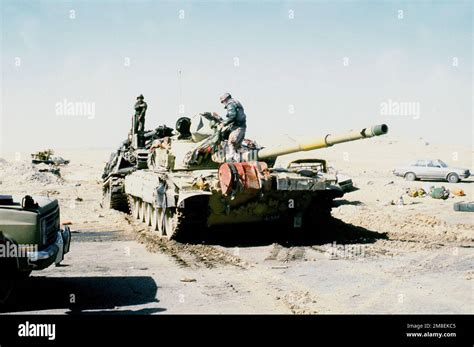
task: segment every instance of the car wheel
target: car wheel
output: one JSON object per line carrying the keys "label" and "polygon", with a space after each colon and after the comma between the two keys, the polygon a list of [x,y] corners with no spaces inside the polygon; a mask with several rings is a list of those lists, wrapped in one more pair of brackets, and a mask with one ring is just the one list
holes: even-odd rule
{"label": "car wheel", "polygon": [[413,172],[409,172],[405,174],[405,179],[408,181],[412,181],[416,180],[416,176]]}
{"label": "car wheel", "polygon": [[459,182],[459,178],[457,174],[455,173],[450,173],[447,177],[448,182],[451,183],[457,183]]}
{"label": "car wheel", "polygon": [[8,279],[1,278],[0,281],[0,308],[4,303],[5,305],[13,289],[14,283],[12,279]]}
{"label": "car wheel", "polygon": [[32,270],[24,271],[19,271],[13,261],[10,257],[7,261],[0,262],[0,271],[1,275],[0,280],[0,308],[2,305],[6,305],[15,286],[18,281],[24,280],[28,278]]}

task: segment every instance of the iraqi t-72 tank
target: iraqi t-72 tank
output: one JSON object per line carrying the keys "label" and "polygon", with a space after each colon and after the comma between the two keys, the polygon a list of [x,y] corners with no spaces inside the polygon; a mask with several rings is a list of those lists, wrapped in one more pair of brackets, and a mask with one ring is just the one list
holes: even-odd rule
{"label": "iraqi t-72 tank", "polygon": [[262,147],[249,140],[244,140],[237,160],[228,156],[226,136],[227,129],[220,125],[221,119],[208,113],[195,117],[190,125],[182,127],[173,135],[155,139],[148,148],[147,169],[135,169],[124,176],[122,198],[126,197],[133,217],[145,223],[150,230],[165,238],[170,239],[195,233],[207,227],[238,223],[278,221],[279,225],[285,224],[293,228],[311,227],[320,221],[329,218],[333,199],[343,196],[344,192],[337,184],[336,177],[327,173],[324,160],[314,159],[301,159],[293,161],[286,167],[274,167],[277,156],[332,146],[336,144],[386,134],[389,128],[384,124],[336,135],[327,135],[289,145],[281,145],[277,147]]}

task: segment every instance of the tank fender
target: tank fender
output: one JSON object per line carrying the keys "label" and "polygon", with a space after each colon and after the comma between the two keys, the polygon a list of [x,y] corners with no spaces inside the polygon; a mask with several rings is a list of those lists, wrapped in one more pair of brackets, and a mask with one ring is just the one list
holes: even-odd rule
{"label": "tank fender", "polygon": [[180,193],[178,201],[178,206],[181,206],[185,201],[185,200],[195,196],[208,196],[212,195],[212,193],[208,191],[187,191],[189,192]]}

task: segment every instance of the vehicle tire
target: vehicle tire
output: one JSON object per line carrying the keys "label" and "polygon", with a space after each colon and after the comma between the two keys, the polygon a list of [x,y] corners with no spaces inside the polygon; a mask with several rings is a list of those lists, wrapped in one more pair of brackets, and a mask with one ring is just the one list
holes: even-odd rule
{"label": "vehicle tire", "polygon": [[411,172],[409,172],[405,174],[405,179],[408,181],[414,181],[416,180],[416,176],[415,173]]}
{"label": "vehicle tire", "polygon": [[25,271],[19,271],[11,257],[10,259],[4,260],[0,262],[0,275],[1,273],[0,282],[0,307],[8,302],[17,282],[27,279],[31,273],[31,270]]}
{"label": "vehicle tire", "polygon": [[9,298],[14,286],[14,281],[11,279],[7,278],[4,278],[0,279],[0,307],[7,302],[8,298]]}
{"label": "vehicle tire", "polygon": [[450,173],[447,177],[447,181],[450,183],[458,183],[459,181],[459,176],[455,173]]}

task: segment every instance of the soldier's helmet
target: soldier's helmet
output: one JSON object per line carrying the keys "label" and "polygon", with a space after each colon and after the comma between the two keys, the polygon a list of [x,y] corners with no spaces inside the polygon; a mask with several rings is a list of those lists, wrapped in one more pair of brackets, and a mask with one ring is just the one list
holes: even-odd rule
{"label": "soldier's helmet", "polygon": [[139,99],[143,100],[144,98],[145,97],[141,94],[137,97],[137,101]]}
{"label": "soldier's helmet", "polygon": [[225,93],[224,94],[220,96],[220,102],[223,103],[230,98],[231,98],[231,94],[227,92]]}

